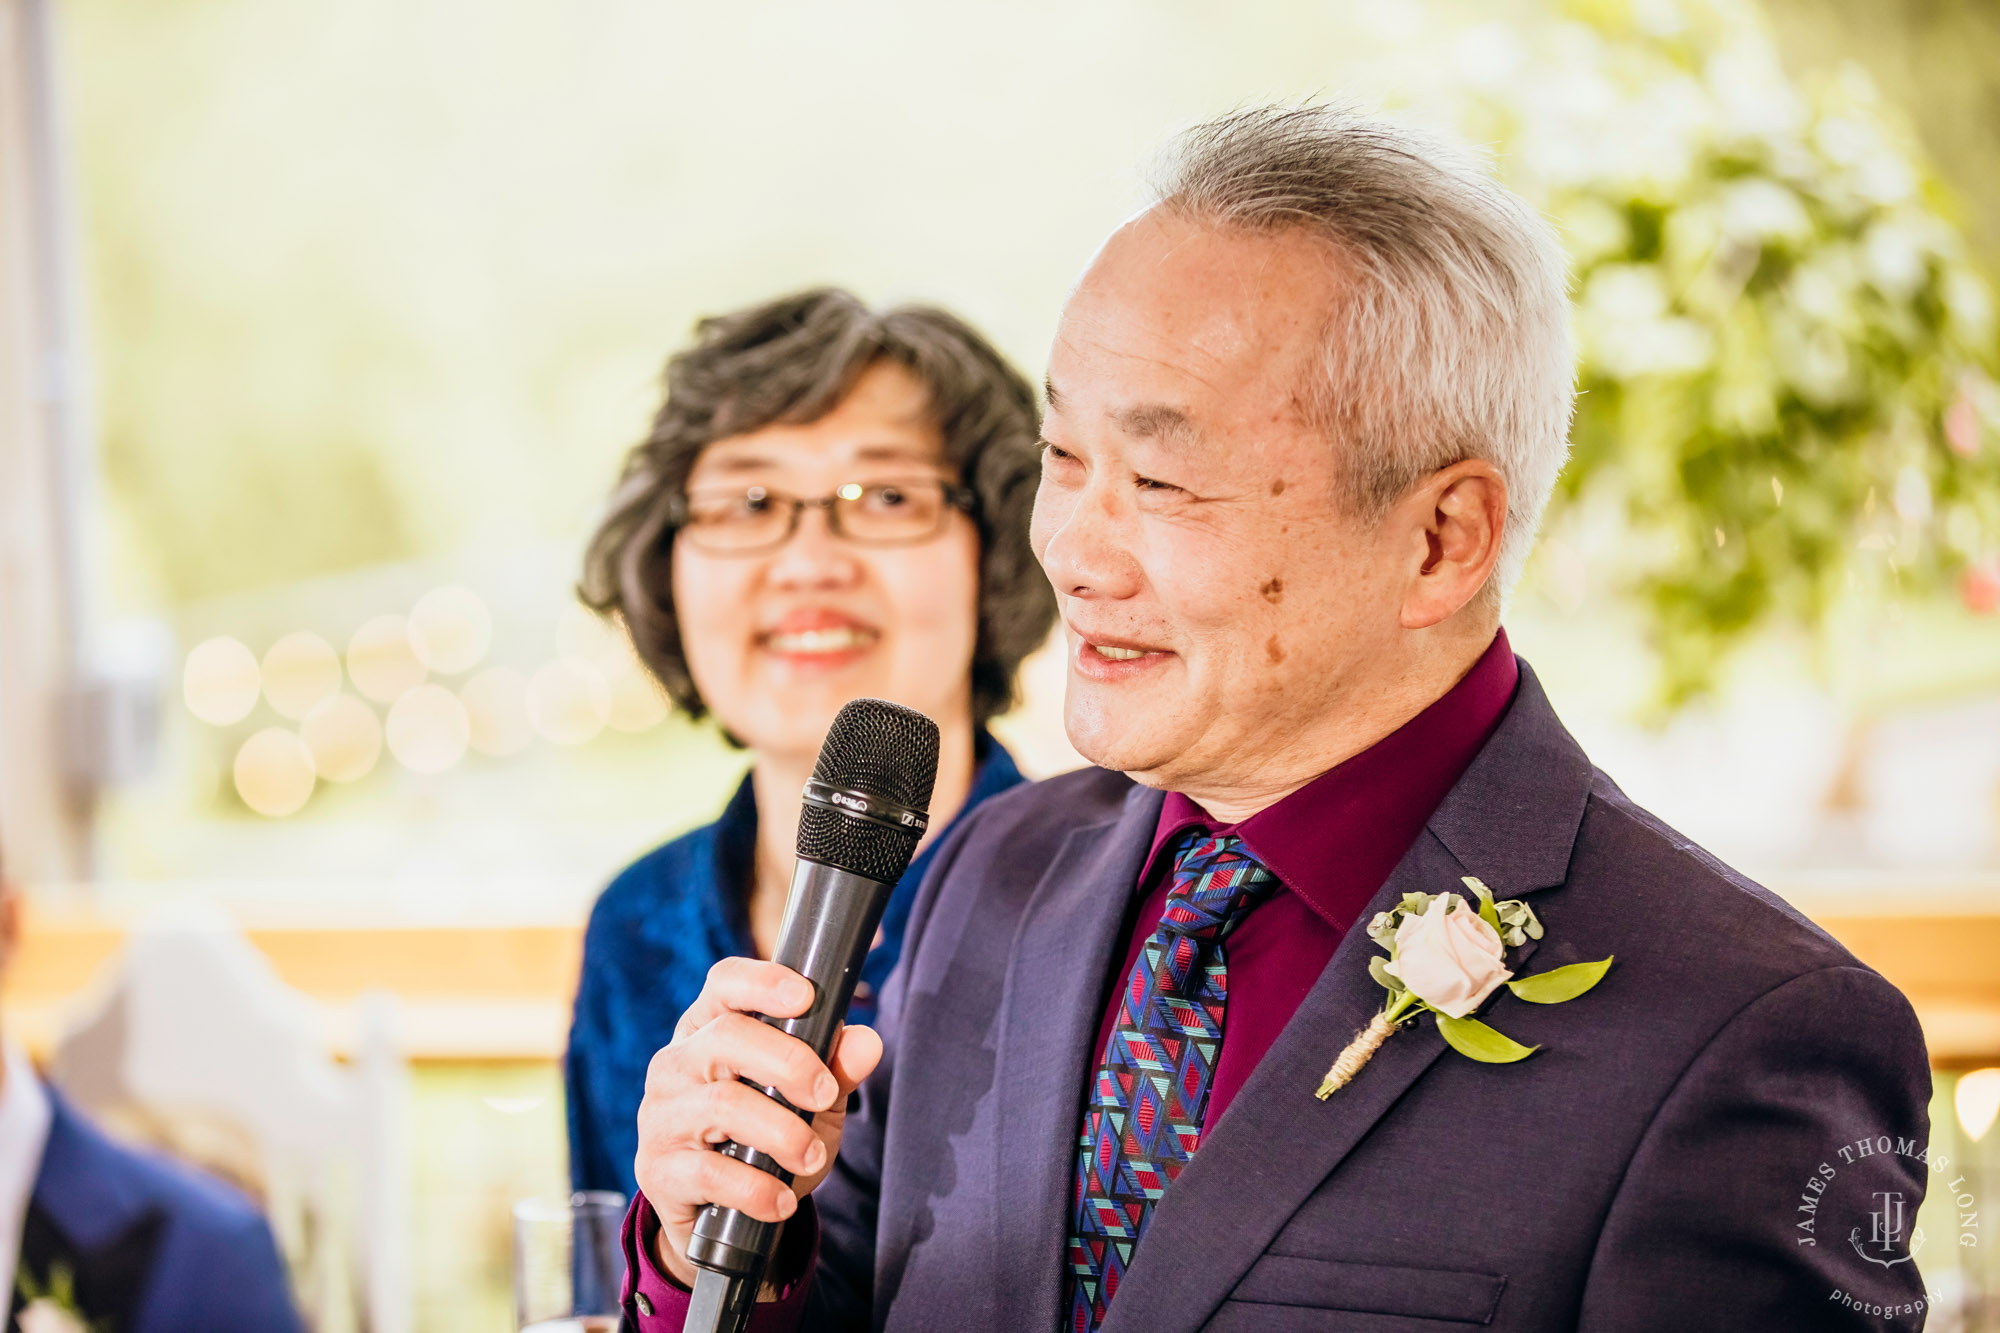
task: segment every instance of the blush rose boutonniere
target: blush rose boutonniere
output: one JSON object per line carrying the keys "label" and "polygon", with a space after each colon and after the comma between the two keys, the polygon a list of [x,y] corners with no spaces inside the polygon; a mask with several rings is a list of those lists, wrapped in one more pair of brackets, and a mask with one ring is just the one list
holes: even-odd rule
{"label": "blush rose boutonniere", "polygon": [[74,1275],[70,1269],[60,1263],[52,1265],[46,1286],[37,1284],[28,1271],[17,1272],[14,1323],[21,1333],[106,1333],[105,1329],[87,1319],[80,1309],[75,1291]]}
{"label": "blush rose boutonniere", "polygon": [[1427,1011],[1435,1015],[1441,1036],[1455,1051],[1482,1063],[1513,1063],[1540,1048],[1519,1044],[1472,1015],[1503,985],[1519,999],[1540,1004],[1560,1004],[1588,992],[1606,973],[1615,959],[1573,964],[1519,979],[1506,965],[1506,950],[1543,936],[1543,929],[1532,908],[1518,900],[1498,901],[1476,876],[1461,878],[1478,902],[1476,908],[1457,893],[1407,893],[1396,907],[1376,915],[1368,927],[1368,936],[1388,953],[1370,959],[1370,975],[1389,993],[1383,1008],[1340,1054],[1314,1093],[1322,1101],[1349,1083],[1397,1027]]}

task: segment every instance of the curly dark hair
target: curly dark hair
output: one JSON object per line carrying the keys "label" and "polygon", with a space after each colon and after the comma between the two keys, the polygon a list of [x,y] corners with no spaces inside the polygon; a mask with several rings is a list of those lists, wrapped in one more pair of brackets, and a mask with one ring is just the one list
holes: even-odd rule
{"label": "curly dark hair", "polygon": [[681,710],[698,719],[707,711],[687,667],[672,593],[673,510],[699,453],[710,443],[777,423],[808,424],[831,413],[869,367],[884,360],[903,367],[925,388],[947,461],[976,496],[970,511],[980,542],[978,626],[971,671],[972,710],[977,726],[1014,704],[1016,668],[1054,623],[1055,599],[1028,545],[1028,521],[1038,477],[1038,410],[1033,388],[982,336],[957,316],[936,307],[908,305],[877,313],[844,289],[818,288],[698,322],[693,345],[670,356],[664,372],[666,395],[646,438],[629,452],[608,512],[587,545],[579,597],[598,612],[622,615],[641,658]]}

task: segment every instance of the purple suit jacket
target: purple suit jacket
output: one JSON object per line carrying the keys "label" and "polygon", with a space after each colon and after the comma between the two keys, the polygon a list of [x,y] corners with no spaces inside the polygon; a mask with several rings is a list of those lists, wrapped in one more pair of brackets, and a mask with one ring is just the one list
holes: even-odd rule
{"label": "purple suit jacket", "polygon": [[[1915,1307],[1924,1297],[1907,1238],[1924,1186],[1930,1079],[1922,1036],[1906,999],[1799,914],[1637,808],[1582,754],[1525,665],[1510,711],[1361,918],[1413,891],[1459,890],[1461,875],[1478,875],[1502,898],[1528,896],[1548,932],[1511,955],[1517,975],[1616,954],[1617,963],[1596,990],[1566,1005],[1537,1007],[1502,991],[1481,1016],[1539,1053],[1514,1065],[1482,1065],[1449,1050],[1428,1017],[1396,1032],[1350,1085],[1323,1103],[1312,1092],[1334,1056],[1382,1005],[1365,932],[1350,932],[1287,1027],[1160,1204],[1109,1314],[1104,1333],[1321,1330],[1414,1333],[1480,1326],[1524,1332],[1881,1328],[1866,1307]],[[1115,774],[1089,769],[990,800],[942,848],[914,908],[901,968],[883,997],[888,1058],[864,1088],[834,1173],[815,1197],[820,1253],[803,1318],[806,1329],[1057,1331],[1080,1109],[1097,1021],[1163,797]]]}

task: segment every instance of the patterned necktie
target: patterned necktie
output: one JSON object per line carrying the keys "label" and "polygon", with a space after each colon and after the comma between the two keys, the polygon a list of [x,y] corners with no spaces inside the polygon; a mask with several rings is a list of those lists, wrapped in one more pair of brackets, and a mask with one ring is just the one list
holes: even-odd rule
{"label": "patterned necktie", "polygon": [[1222,1039],[1229,986],[1222,938],[1277,885],[1271,873],[1244,850],[1238,837],[1201,835],[1178,855],[1160,923],[1144,944],[1121,988],[1115,1022],[1094,1076],[1081,1130],[1068,1252],[1069,1296],[1064,1328],[1071,1333],[1093,1333],[1101,1324],[1157,1203],[1199,1146],[1212,1075]]}

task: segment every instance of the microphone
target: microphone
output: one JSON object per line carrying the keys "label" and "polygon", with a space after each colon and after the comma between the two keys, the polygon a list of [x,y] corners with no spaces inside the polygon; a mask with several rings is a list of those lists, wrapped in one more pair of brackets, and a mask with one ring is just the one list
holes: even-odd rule
{"label": "microphone", "polygon": [[[906,869],[928,824],[928,807],[936,776],[940,736],[936,724],[920,712],[880,699],[856,699],[843,707],[830,728],[804,792],[795,871],[774,960],[802,974],[814,987],[813,1005],[801,1017],[761,1020],[805,1042],[825,1062],[832,1049],[890,894]],[[711,1203],[696,1216],[686,1256],[699,1270],[685,1333],[739,1333],[746,1326],[780,1227]],[[716,1149],[789,1183],[792,1178],[771,1156],[731,1141]],[[792,1106],[774,1088],[759,1089],[810,1123],[813,1113]]]}

